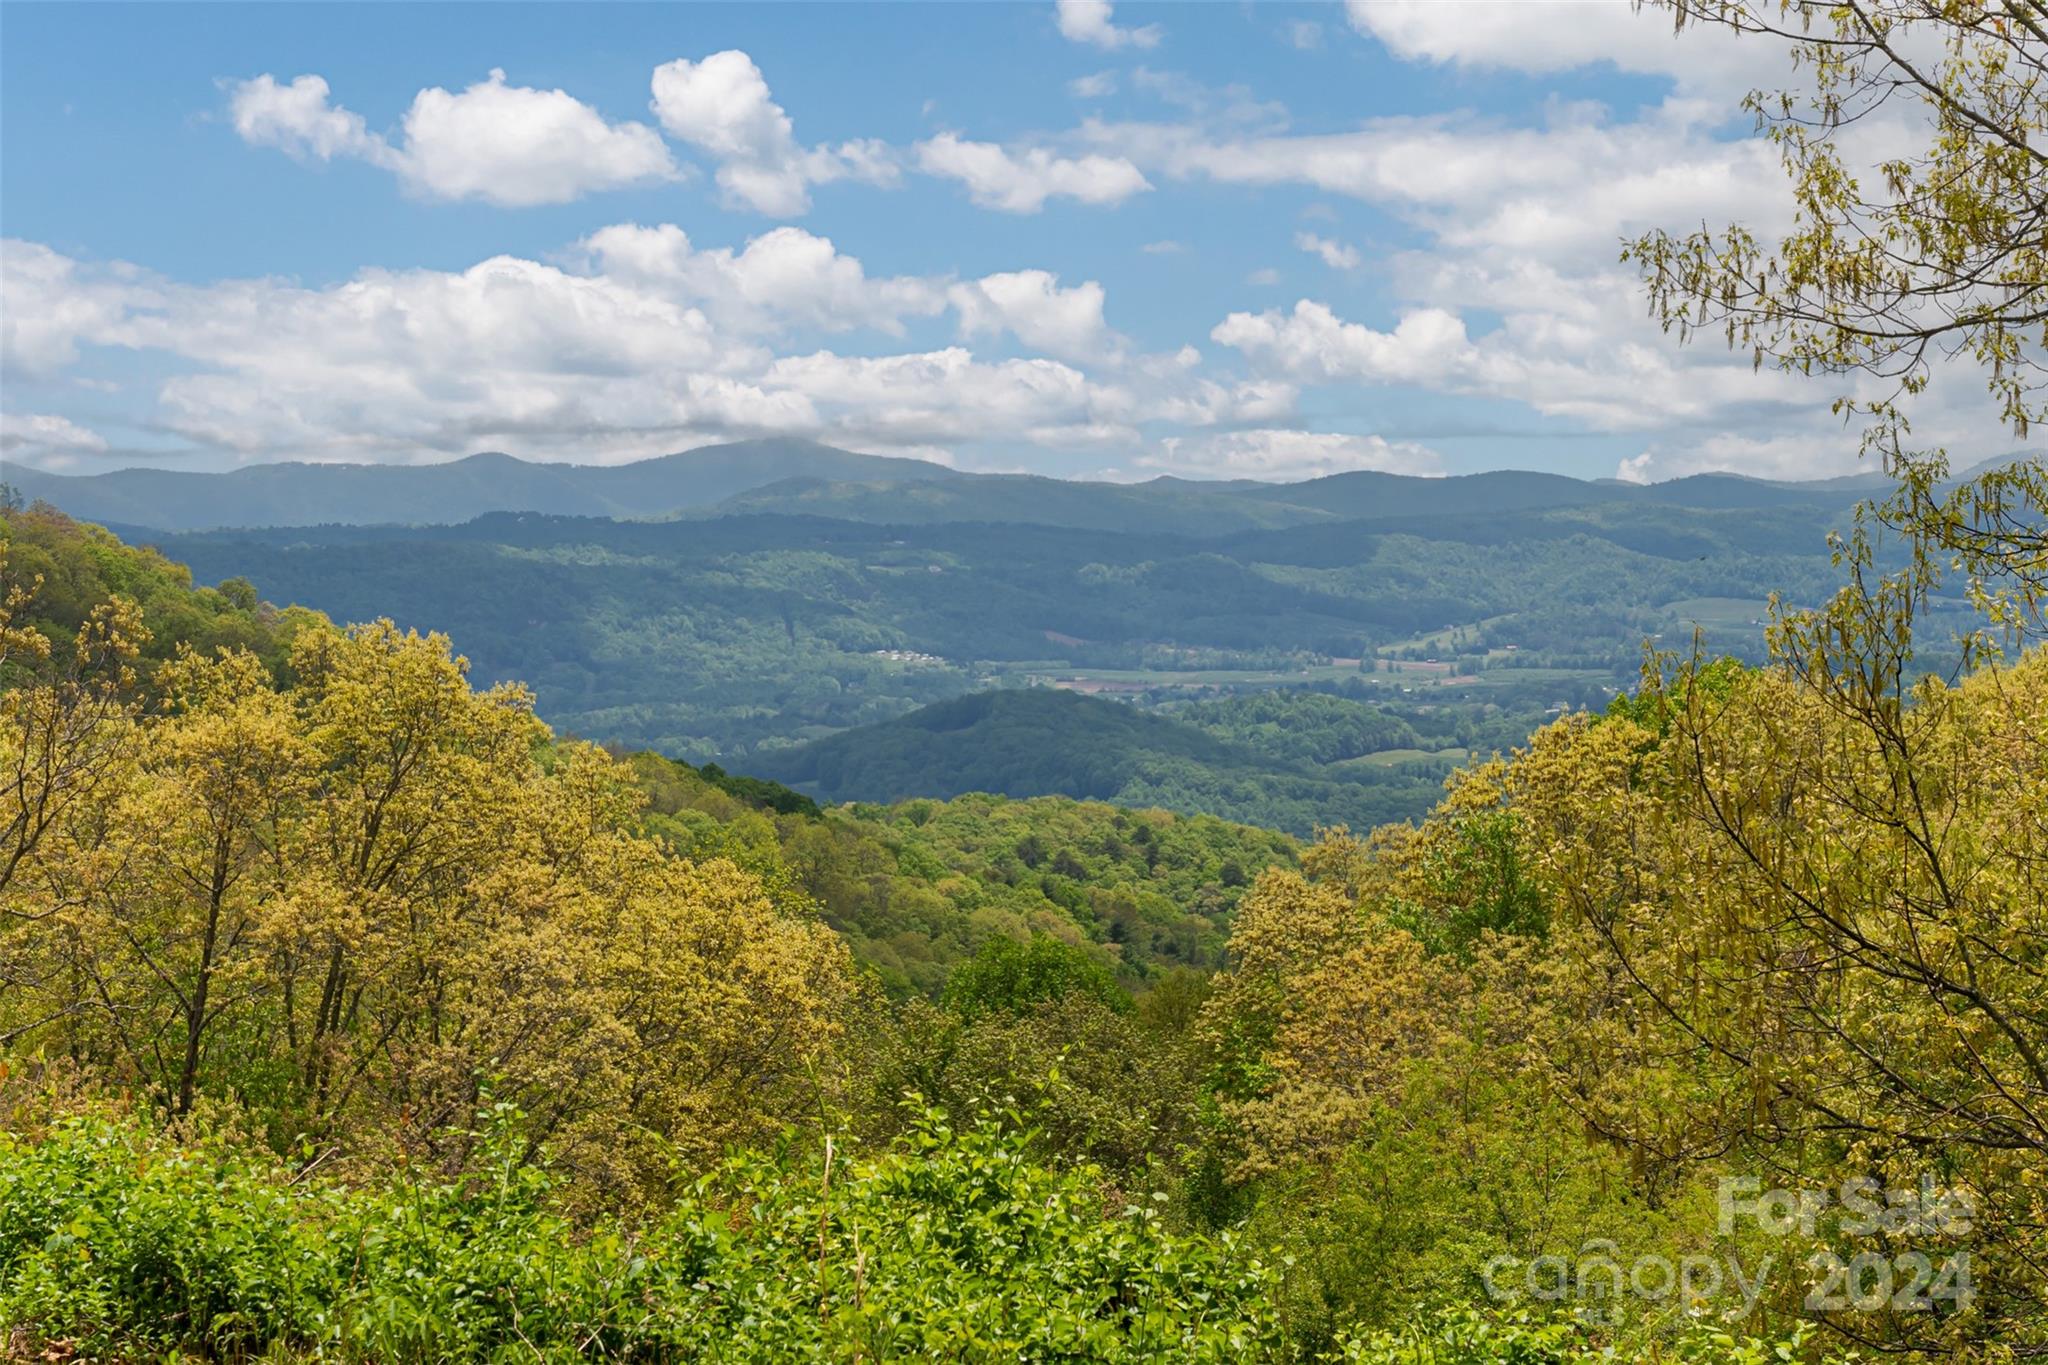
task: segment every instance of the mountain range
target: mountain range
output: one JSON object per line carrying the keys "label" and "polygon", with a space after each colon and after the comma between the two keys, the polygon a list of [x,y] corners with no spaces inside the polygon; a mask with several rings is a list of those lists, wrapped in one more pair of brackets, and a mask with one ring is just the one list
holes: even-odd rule
{"label": "mountain range", "polygon": [[1006,522],[1111,530],[1174,528],[1187,534],[1211,535],[1345,520],[1467,515],[1607,504],[1724,509],[1843,505],[1883,485],[1876,474],[1812,483],[1777,482],[1710,473],[1647,486],[1516,470],[1431,478],[1359,470],[1291,483],[1158,479],[1132,484],[962,472],[929,461],[857,453],[803,440],[776,438],[719,445],[617,465],[538,463],[492,452],[426,465],[262,463],[220,473],[136,468],[78,477],[10,466],[3,477],[27,499],[44,499],[81,519],[157,532],[326,525],[447,525],[501,512],[643,519],[782,513],[873,523]]}

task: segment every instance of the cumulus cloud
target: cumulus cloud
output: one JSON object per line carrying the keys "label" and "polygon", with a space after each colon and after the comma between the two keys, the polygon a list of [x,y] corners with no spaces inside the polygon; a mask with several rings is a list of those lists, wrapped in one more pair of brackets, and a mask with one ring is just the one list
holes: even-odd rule
{"label": "cumulus cloud", "polygon": [[892,151],[877,140],[854,140],[832,147],[803,148],[795,139],[793,121],[772,96],[763,74],[746,52],[728,49],[695,62],[680,58],[657,67],[652,77],[652,108],[669,134],[700,149],[718,163],[716,179],[729,202],[774,217],[798,216],[810,209],[810,186],[846,179],[887,186],[901,177]]}
{"label": "cumulus cloud", "polygon": [[1381,382],[1413,382],[1437,376],[1467,362],[1471,348],[1462,321],[1441,309],[1421,309],[1404,316],[1391,333],[1340,320],[1326,304],[1301,299],[1290,315],[1270,310],[1261,314],[1233,313],[1211,331],[1212,340],[1238,350],[1276,372],[1311,381],[1359,379]]}
{"label": "cumulus cloud", "polygon": [[0,412],[0,452],[14,458],[33,461],[47,468],[57,468],[72,463],[76,456],[102,454],[108,450],[108,442],[99,434],[59,415],[47,414],[21,414]]}
{"label": "cumulus cloud", "polygon": [[564,92],[509,85],[504,70],[493,69],[485,80],[456,93],[437,87],[420,90],[403,119],[397,144],[369,130],[361,115],[330,102],[330,87],[320,75],[302,75],[283,85],[268,73],[230,85],[230,115],[237,132],[248,144],[273,147],[308,160],[358,159],[396,174],[409,191],[437,200],[479,199],[511,208],[569,202],[589,193],[678,178],[679,171],[660,135],[641,123],[608,123],[596,110]]}
{"label": "cumulus cloud", "polygon": [[120,270],[91,270],[41,244],[9,238],[0,245],[0,368],[21,373],[45,374],[76,362],[80,345],[104,331],[134,305],[140,292],[131,273]]}
{"label": "cumulus cloud", "polygon": [[1116,72],[1106,70],[1070,80],[1067,85],[1069,93],[1079,99],[1099,99],[1115,93],[1118,84]]}
{"label": "cumulus cloud", "polygon": [[1738,97],[1755,83],[1759,63],[1770,55],[1768,40],[1744,37],[1712,25],[1695,25],[1680,35],[1664,13],[1639,11],[1629,0],[1579,0],[1565,18],[1550,0],[1503,0],[1486,6],[1481,21],[1470,8],[1434,0],[1347,0],[1346,13],[1351,26],[1403,59],[1478,69],[1503,69],[1535,74],[1552,74],[1605,63],[1632,74],[1669,76],[1690,87],[1712,86],[1725,96]]}
{"label": "cumulus cloud", "polygon": [[1362,262],[1362,255],[1355,247],[1309,232],[1303,231],[1296,234],[1295,243],[1300,250],[1317,256],[1330,268],[1338,270],[1355,270]]}
{"label": "cumulus cloud", "polygon": [[1094,413],[1098,392],[1085,374],[1070,365],[1043,359],[1015,359],[992,363],[979,361],[965,348],[953,347],[931,352],[882,356],[846,356],[825,352],[779,359],[769,369],[765,381],[770,387],[804,394],[810,400],[837,408],[847,414],[828,430],[859,433],[894,444],[943,444],[976,439],[997,431],[1015,439],[1056,445],[1102,439],[1109,431]]}
{"label": "cumulus cloud", "polygon": [[1104,322],[1104,287],[1093,280],[1067,289],[1059,286],[1057,275],[1041,270],[996,273],[952,288],[948,296],[958,312],[962,335],[969,338],[988,333],[1010,332],[1027,347],[1067,358],[1097,358],[1120,343]]}
{"label": "cumulus cloud", "polygon": [[[270,278],[181,285],[126,265],[90,265],[28,243],[6,243],[8,317],[22,317],[16,298],[33,299],[38,331],[10,333],[10,347],[53,372],[97,346],[153,353],[166,369],[145,424],[203,449],[242,458],[407,459],[485,449],[586,460],[630,458],[739,434],[797,434],[923,453],[951,444],[990,441],[1134,448],[1148,423],[1196,425],[1286,420],[1297,389],[1284,378],[1218,382],[1197,373],[1198,353],[1132,357],[1103,320],[1104,290],[1094,280],[1067,287],[1046,271],[1003,272],[965,283],[940,277],[875,277],[826,238],[778,227],[737,248],[700,246],[674,225],[619,225],[594,232],[554,263],[498,255],[463,270],[366,270],[334,286],[309,288]],[[890,335],[953,308],[968,336],[1005,333],[1034,354],[990,361],[961,344],[894,354],[787,353],[815,334],[859,329]],[[14,424],[22,441],[90,443],[56,426]]]}
{"label": "cumulus cloud", "polygon": [[230,86],[230,113],[238,136],[252,145],[274,147],[299,157],[324,161],[339,157],[354,157],[388,165],[396,155],[383,139],[369,132],[361,115],[329,103],[330,86],[323,76],[304,74],[283,85],[267,73]]}
{"label": "cumulus cloud", "polygon": [[1439,307],[1416,308],[1402,315],[1391,332],[1344,320],[1321,302],[1303,299],[1290,312],[1232,313],[1212,330],[1211,339],[1242,352],[1259,370],[1310,384],[1405,384],[1446,392],[1515,400],[1544,415],[1567,418],[1599,430],[1630,431],[1746,415],[1780,422],[1816,411],[1817,391],[1791,375],[1753,370],[1710,351],[1685,351],[1657,342],[1617,340],[1612,324],[1596,327],[1550,312],[1510,313],[1498,326],[1474,339],[1460,315]]}
{"label": "cumulus cloud", "polygon": [[[1856,458],[1856,436],[1835,423],[1831,430],[1806,424],[1764,436],[1731,431],[1677,432],[1659,440],[1647,450],[1618,464],[1615,477],[1625,482],[1650,483],[1709,472],[1733,473],[1750,477],[1793,481],[1826,478],[1872,472]],[[1996,441],[1995,432],[1979,429],[1980,440]],[[1977,446],[1980,450],[2005,448],[2000,444]]]}
{"label": "cumulus cloud", "polygon": [[1283,429],[1250,429],[1187,437],[1165,437],[1158,454],[1147,454],[1134,461],[1139,467],[1184,476],[1210,478],[1246,478],[1290,482],[1361,469],[1432,477],[1443,473],[1439,455],[1422,444],[1389,441],[1379,436]]}
{"label": "cumulus cloud", "polygon": [[627,224],[603,228],[581,244],[604,276],[686,300],[702,308],[724,328],[748,333],[804,326],[834,333],[863,327],[901,336],[907,320],[939,314],[948,303],[945,282],[922,277],[870,277],[858,258],[839,252],[831,240],[787,225],[751,239],[740,252],[726,247],[700,249],[673,223],[650,227]]}
{"label": "cumulus cloud", "polygon": [[1026,214],[1040,212],[1048,198],[1063,197],[1094,205],[1112,205],[1152,187],[1141,172],[1128,159],[1094,154],[1070,158],[1038,146],[1013,151],[996,144],[966,140],[948,131],[917,145],[918,167],[927,174],[962,182],[975,204],[1007,212]]}
{"label": "cumulus cloud", "polygon": [[1062,35],[1071,41],[1110,50],[1128,47],[1143,49],[1155,47],[1163,35],[1157,24],[1133,28],[1117,26],[1112,20],[1113,7],[1109,0],[1056,0],[1056,23]]}

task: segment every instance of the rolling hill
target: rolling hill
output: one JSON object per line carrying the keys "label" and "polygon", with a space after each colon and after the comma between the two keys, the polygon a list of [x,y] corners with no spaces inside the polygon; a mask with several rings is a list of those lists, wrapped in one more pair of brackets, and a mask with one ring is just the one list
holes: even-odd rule
{"label": "rolling hill", "polygon": [[1438,793],[1442,770],[1431,766],[1332,769],[1289,759],[1220,737],[1194,724],[1068,691],[1028,688],[970,694],[753,760],[755,771],[826,801],[892,802],[916,796],[951,798],[974,792],[1023,798],[1052,795],[1201,814],[1308,835],[1316,826],[1343,823],[1363,829],[1404,817]]}

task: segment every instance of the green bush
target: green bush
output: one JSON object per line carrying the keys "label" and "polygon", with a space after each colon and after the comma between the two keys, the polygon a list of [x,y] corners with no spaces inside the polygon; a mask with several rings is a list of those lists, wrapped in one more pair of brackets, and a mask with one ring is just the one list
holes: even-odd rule
{"label": "green bush", "polygon": [[1803,1326],[1786,1338],[1766,1341],[1734,1334],[1708,1322],[1692,1323],[1669,1341],[1629,1350],[1599,1344],[1583,1326],[1566,1317],[1547,1318],[1520,1313],[1488,1315],[1469,1309],[1454,1309],[1422,1317],[1398,1330],[1347,1339],[1338,1358],[1347,1365],[1613,1365],[1617,1361],[1657,1362],[1661,1365],[1777,1365],[1781,1362],[1814,1360],[1820,1365],[1849,1365],[1860,1358],[1854,1353],[1816,1357],[1809,1350],[1810,1329]]}
{"label": "green bush", "polygon": [[1041,934],[1026,942],[995,938],[983,946],[975,957],[952,970],[943,997],[947,1007],[969,1023],[988,1015],[1021,1015],[1040,1005],[1055,1002],[1078,993],[1124,1014],[1132,1009],[1131,997],[1118,985],[1113,971],[1087,950]]}
{"label": "green bush", "polygon": [[479,1177],[357,1191],[293,1183],[273,1164],[168,1145],[139,1128],[91,1118],[66,1122],[40,1143],[0,1138],[0,1321],[35,1338],[68,1340],[85,1353],[123,1357],[180,1350],[220,1357],[300,1353],[389,1361],[612,1358],[738,1362],[936,1356],[954,1360],[1223,1361],[1270,1355],[1278,1344],[1270,1303],[1277,1272],[1232,1240],[1174,1236],[1146,1203],[1106,1208],[1091,1168],[1054,1172],[1028,1158],[1028,1136],[1014,1121],[987,1115],[961,1130],[928,1111],[896,1145],[872,1157],[808,1143],[737,1158],[686,1192],[670,1215],[647,1229],[582,1232],[548,1208],[549,1176],[516,1160],[509,1121],[489,1142],[494,1163]]}

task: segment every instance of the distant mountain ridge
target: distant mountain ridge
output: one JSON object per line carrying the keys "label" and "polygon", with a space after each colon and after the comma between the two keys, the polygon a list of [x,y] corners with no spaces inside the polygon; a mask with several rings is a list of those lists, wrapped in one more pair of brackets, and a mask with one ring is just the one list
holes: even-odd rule
{"label": "distant mountain ridge", "polygon": [[652,518],[712,505],[752,488],[787,479],[924,481],[963,477],[930,461],[860,454],[804,440],[770,439],[730,443],[611,466],[532,462],[490,452],[430,465],[269,463],[219,473],[135,468],[88,476],[54,475],[12,466],[1,477],[29,498],[41,498],[84,520],[166,531],[325,525],[449,525],[497,512],[533,512],[618,518]]}
{"label": "distant mountain ridge", "polygon": [[135,468],[88,476],[56,475],[11,465],[0,478],[80,519],[156,532],[328,525],[453,525],[495,513],[535,513],[620,519],[709,518],[757,514],[800,515],[884,525],[1003,521],[1101,531],[1166,530],[1188,536],[1220,536],[1346,521],[1533,513],[1573,507],[1643,504],[1722,510],[1844,506],[1885,486],[1877,472],[1799,484],[1715,472],[1646,485],[1513,469],[1436,478],[1357,470],[1291,483],[1191,480],[1165,476],[1137,484],[1072,480],[1029,475],[970,473],[923,460],[856,453],[806,440],[778,438],[728,443],[614,466],[538,463],[491,452],[433,465],[259,464],[221,473]]}

